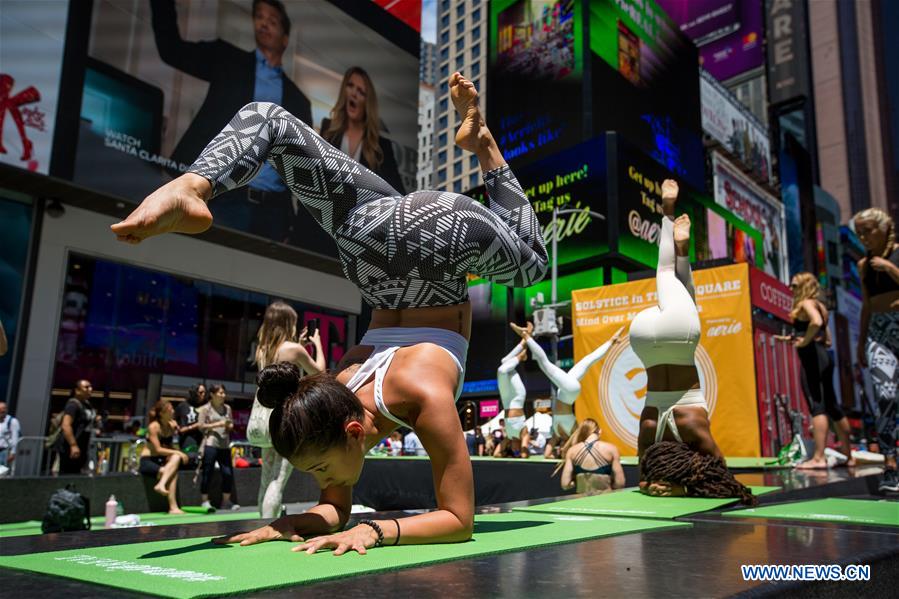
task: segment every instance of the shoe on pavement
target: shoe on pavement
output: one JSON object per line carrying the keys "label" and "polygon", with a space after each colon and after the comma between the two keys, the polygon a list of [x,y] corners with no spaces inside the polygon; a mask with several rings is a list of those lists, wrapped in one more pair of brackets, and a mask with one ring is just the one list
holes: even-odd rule
{"label": "shoe on pavement", "polygon": [[884,472],[878,488],[879,492],[899,492],[899,476],[896,469],[886,469]]}

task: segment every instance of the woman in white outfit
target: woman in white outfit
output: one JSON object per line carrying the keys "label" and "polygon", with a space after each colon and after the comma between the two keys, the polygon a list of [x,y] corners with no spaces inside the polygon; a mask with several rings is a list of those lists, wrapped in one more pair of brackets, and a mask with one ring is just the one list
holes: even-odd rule
{"label": "woman in white outfit", "polygon": [[[602,358],[621,338],[623,327],[616,332],[611,339],[580,360],[567,373],[550,360],[543,349],[531,336],[533,325],[529,322],[525,328],[509,323],[513,330],[522,337],[522,341],[505,357],[498,371],[498,385],[500,394],[506,413],[506,435],[512,436],[514,430],[524,428],[524,415],[523,408],[526,392],[523,384],[514,367],[528,349],[536,361],[540,369],[557,389],[557,399],[554,408],[552,438],[551,442],[561,445],[569,438],[576,426],[576,422],[572,407],[581,391],[580,381],[591,367]],[[564,413],[556,414],[560,405],[565,406]],[[553,448],[548,448],[547,453],[551,452]]]}
{"label": "woman in white outfit", "polygon": [[665,440],[683,442],[699,453],[723,457],[711,435],[707,404],[702,391],[694,358],[701,331],[693,284],[689,255],[690,221],[686,213],[675,219],[675,208],[678,192],[677,182],[665,180],[662,187],[663,214],[656,282],[659,305],[641,311],[632,321],[629,334],[631,347],[646,369],[647,379],[646,404],[641,414],[638,450],[640,457],[650,445]]}
{"label": "woman in white outfit", "polygon": [[[276,301],[267,308],[257,338],[255,361],[259,370],[278,362],[288,362],[298,365],[306,375],[325,371],[326,364],[318,329],[307,340],[305,328],[301,333],[299,343],[296,342],[298,316],[294,309],[284,302]],[[272,446],[269,428],[270,409],[264,407],[255,399],[247,434],[250,442],[262,448],[262,469],[258,500],[259,511],[262,518],[275,518],[280,517],[284,490],[293,468],[287,459],[280,456]],[[315,346],[315,359],[311,357],[304,347],[307,341]]]}
{"label": "woman in white outfit", "polygon": [[647,373],[647,401],[641,415],[638,441],[641,475],[640,487],[646,493],[659,496],[738,497],[743,503],[753,504],[755,499],[749,489],[737,481],[727,469],[722,453],[711,435],[707,404],[700,383],[694,356],[701,332],[689,258],[690,221],[687,215],[674,218],[679,186],[672,180],[664,180],[662,187],[663,215],[656,280],[659,305],[641,311],[632,321],[629,334],[632,350],[643,363]]}

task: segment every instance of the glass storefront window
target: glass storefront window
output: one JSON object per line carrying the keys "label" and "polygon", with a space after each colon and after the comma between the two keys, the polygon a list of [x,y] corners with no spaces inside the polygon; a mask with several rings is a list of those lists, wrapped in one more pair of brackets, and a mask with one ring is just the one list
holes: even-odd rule
{"label": "glass storefront window", "polygon": [[[122,430],[133,417],[142,418],[157,398],[184,399],[188,387],[199,382],[224,383],[236,413],[249,412],[255,389],[256,368],[253,362],[256,336],[267,305],[280,298],[223,285],[150,270],[71,253],[68,262],[55,365],[51,414],[61,410],[76,381],[86,377],[93,384],[95,408],[108,414],[107,432]],[[322,343],[329,366],[334,366],[346,350],[350,315],[289,300],[298,313],[300,326],[313,317],[322,321]]]}
{"label": "glass storefront window", "polygon": [[9,393],[11,372],[18,334],[17,329],[22,307],[22,297],[33,219],[33,204],[4,198],[0,198],[0,223],[3,223],[3,233],[0,237],[0,311],[0,317],[7,341],[7,351],[0,358],[0,401],[6,401]]}

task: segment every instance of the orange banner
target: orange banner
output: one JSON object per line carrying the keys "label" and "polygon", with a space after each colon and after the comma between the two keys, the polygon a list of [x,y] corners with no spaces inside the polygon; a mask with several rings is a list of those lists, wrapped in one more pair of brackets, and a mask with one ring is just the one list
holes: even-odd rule
{"label": "orange banner", "polygon": [[[760,456],[748,266],[744,263],[694,272],[694,284],[703,333],[695,355],[702,388],[709,406],[713,435],[725,456]],[[639,417],[644,406],[647,378],[642,364],[626,340],[615,346],[603,360],[591,368],[582,381],[582,391],[575,405],[578,421],[590,416],[601,424],[603,440],[615,444],[624,455],[636,455]],[[611,337],[620,326],[628,326],[637,313],[657,303],[655,278],[571,292],[575,360],[579,360]]]}

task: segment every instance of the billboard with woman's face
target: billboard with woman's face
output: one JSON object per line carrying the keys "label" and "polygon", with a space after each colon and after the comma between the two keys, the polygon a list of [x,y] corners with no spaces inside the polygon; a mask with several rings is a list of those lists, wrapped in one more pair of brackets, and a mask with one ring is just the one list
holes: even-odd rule
{"label": "billboard with woman's face", "polygon": [[[413,190],[416,171],[419,31],[374,2],[346,2],[342,0],[310,0],[286,3],[243,0],[154,0],[123,5],[106,0],[94,0],[90,19],[77,140],[73,145],[74,182],[136,203],[164,182],[184,172],[202,150],[244,104],[271,101],[281,105],[389,182],[400,193]],[[279,242],[324,252],[327,248],[309,246],[312,239],[329,243],[273,170],[264,169],[250,186],[215,199],[210,205],[217,224]]]}

